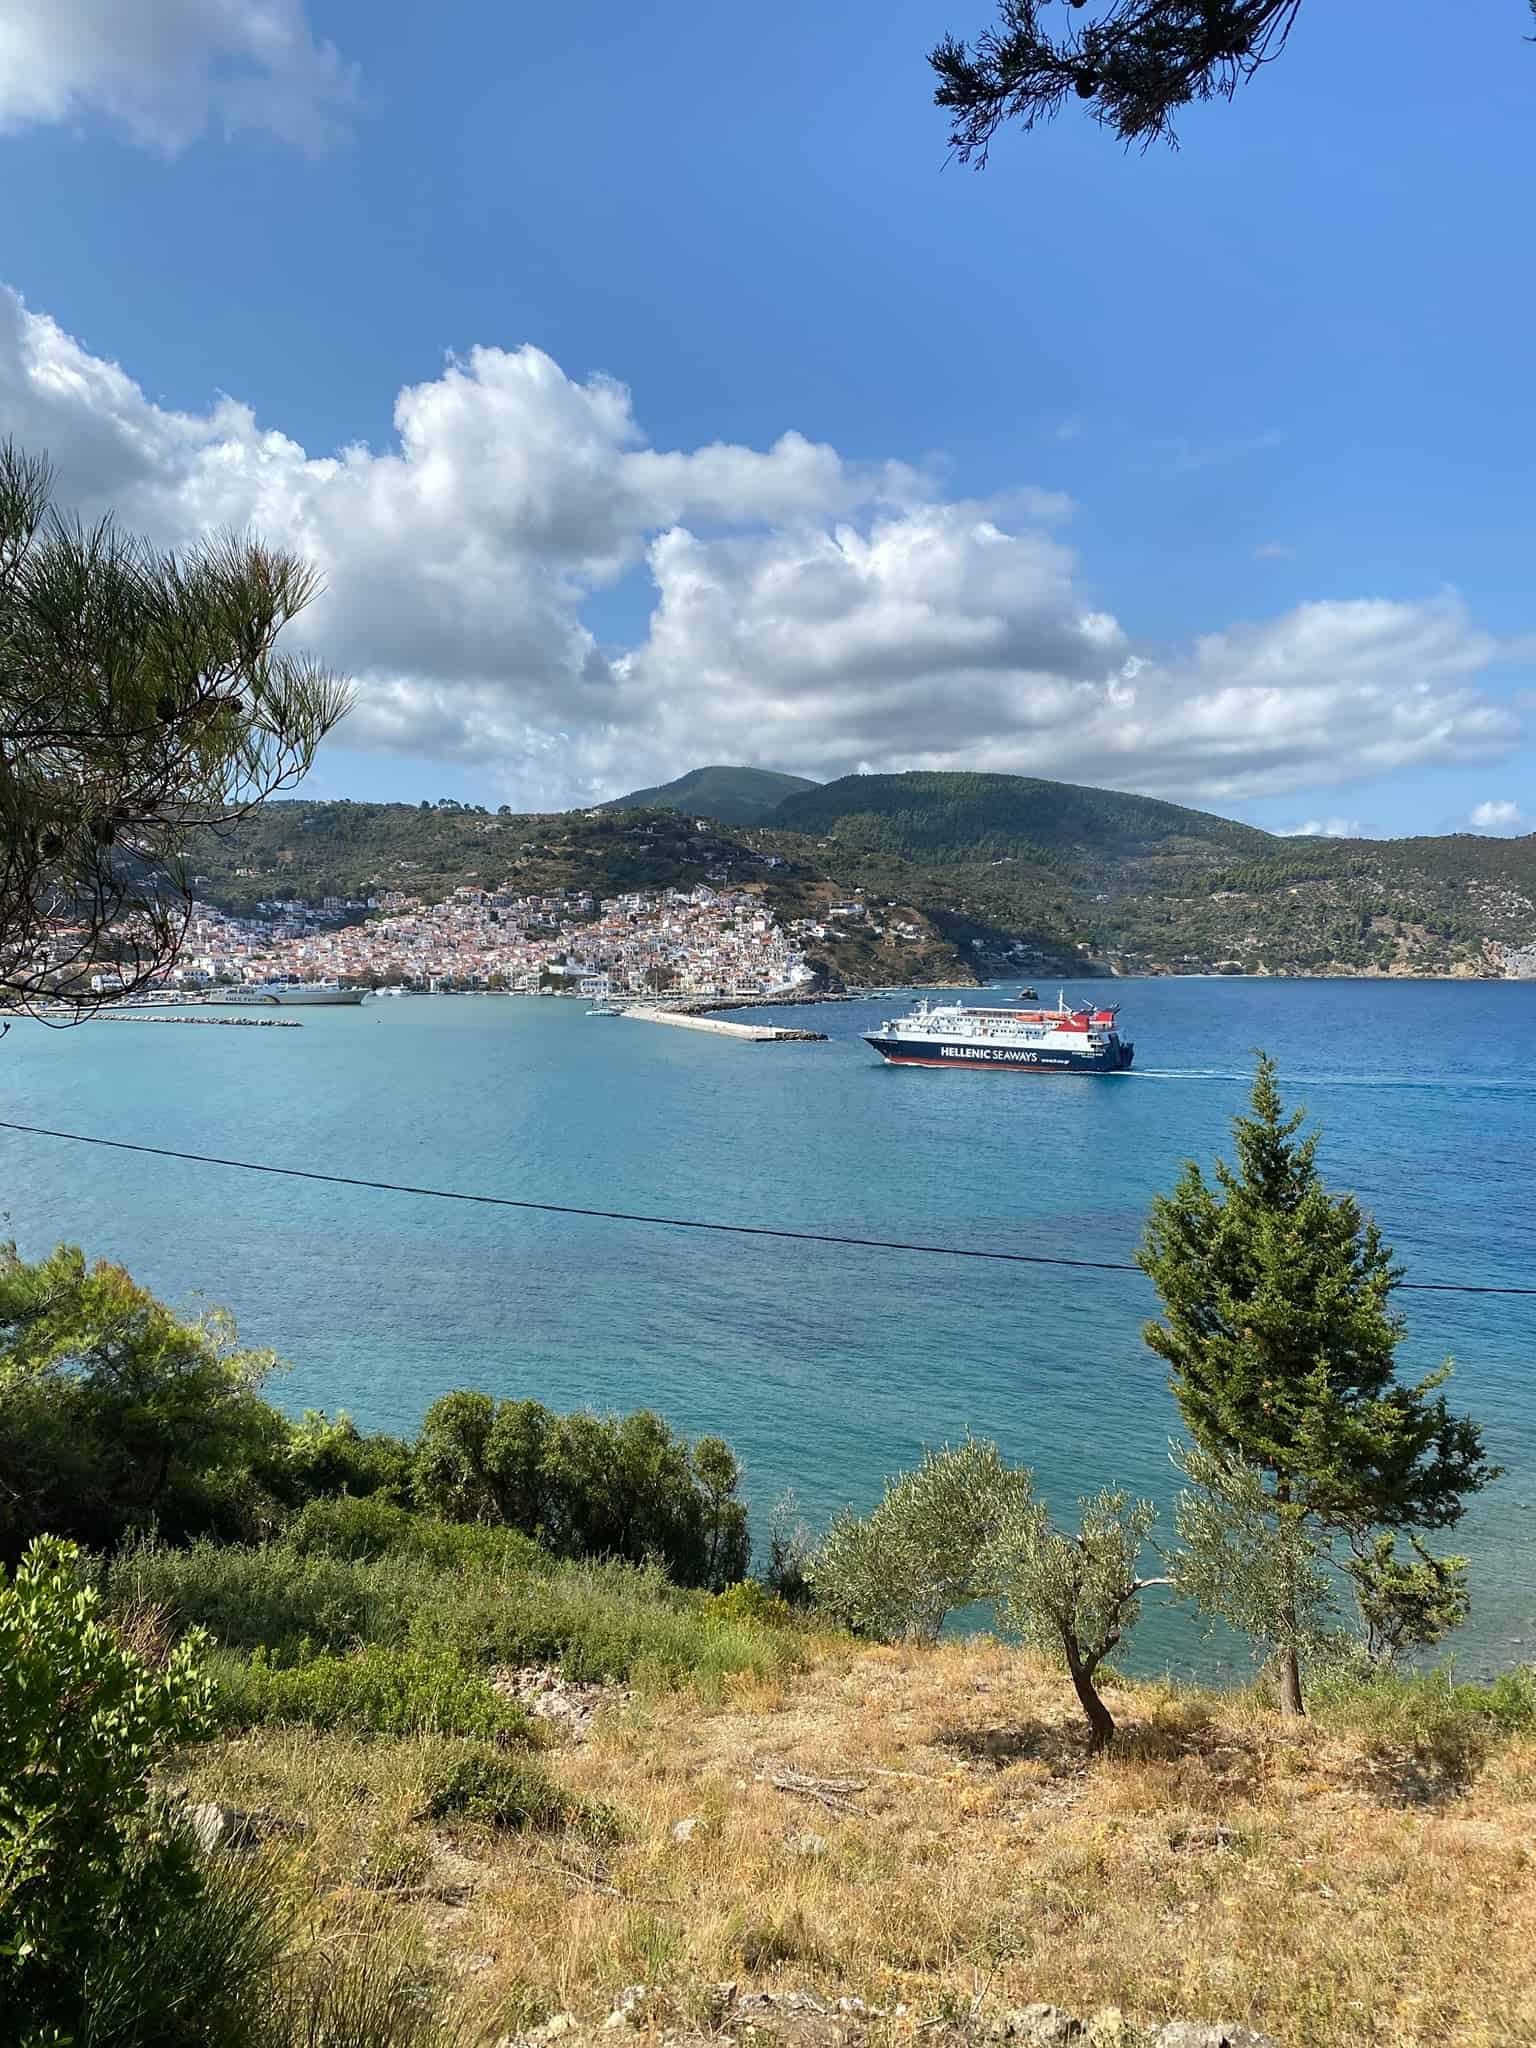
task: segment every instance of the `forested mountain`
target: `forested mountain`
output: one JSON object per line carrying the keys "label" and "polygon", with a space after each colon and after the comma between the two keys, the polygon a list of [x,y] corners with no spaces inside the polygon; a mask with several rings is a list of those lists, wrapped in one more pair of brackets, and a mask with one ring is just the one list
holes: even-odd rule
{"label": "forested mountain", "polygon": [[[719,879],[760,889],[786,916],[814,916],[839,895],[912,912],[955,950],[924,940],[906,962],[863,960],[852,938],[827,943],[820,956],[829,973],[931,976],[960,960],[981,971],[1004,963],[1032,970],[1408,973],[1502,973],[1505,947],[1536,947],[1536,837],[1509,840],[1467,835],[1385,841],[1293,839],[1166,802],[1119,792],[1003,775],[922,773],[847,777],[823,787],[757,770],[703,769],[651,794],[651,806],[528,816],[457,804],[271,803],[228,834],[199,839],[190,864],[200,897],[236,909],[279,895],[361,897],[390,889],[436,897],[462,883],[601,893]],[[744,801],[786,783],[792,792],[749,822],[699,826],[687,805],[731,798],[724,776]],[[661,794],[691,791],[683,805],[659,804]]]}
{"label": "forested mountain", "polygon": [[783,799],[818,788],[814,782],[802,777],[742,766],[716,765],[693,770],[669,783],[632,792],[603,806],[607,809],[661,808],[736,825],[764,823]]}
{"label": "forested mountain", "polygon": [[914,773],[848,777],[784,801],[774,819],[785,831],[814,836],[814,857],[842,882],[874,892],[897,888],[925,908],[970,956],[990,954],[1004,937],[1021,939],[1043,961],[1088,957],[1123,969],[1432,973],[1501,971],[1501,948],[1536,942],[1536,836],[1510,841],[1469,835],[1378,842],[1282,837],[1196,810],[1131,794],[1003,775]]}
{"label": "forested mountain", "polygon": [[1125,793],[1004,774],[915,772],[906,774],[854,775],[786,798],[777,807],[773,822],[784,829],[817,835],[835,833],[841,843],[922,859],[994,859],[1011,855],[1044,856],[1063,849],[1087,849],[1100,858],[1132,857],[1149,852],[1198,855],[1203,848],[1225,860],[1244,850],[1258,851],[1274,843],[1270,835],[1252,827],[1163,801]]}

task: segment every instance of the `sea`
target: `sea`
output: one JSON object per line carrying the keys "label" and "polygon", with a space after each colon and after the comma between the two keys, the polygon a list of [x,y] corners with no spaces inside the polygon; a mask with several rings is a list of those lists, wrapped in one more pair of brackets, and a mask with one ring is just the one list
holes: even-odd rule
{"label": "sea", "polygon": [[[1260,1047],[1278,1059],[1285,1094],[1320,1126],[1322,1172],[1373,1213],[1413,1281],[1469,1288],[1536,1285],[1536,983],[1162,978],[1068,984],[1067,995],[1117,1001],[1138,1054],[1131,1074],[1107,1078],[885,1068],[860,1037],[906,998],[774,1010],[773,1021],[826,1031],[828,1043],[753,1044],[586,1012],[579,1000],[422,996],[297,1013],[298,1030],[100,1020],[66,1030],[18,1020],[0,1041],[0,1119],[117,1141],[395,1184],[584,1209],[1111,1263],[1130,1259],[1154,1193],[1225,1151]],[[1113,1483],[1168,1504],[1177,1413],[1141,1330],[1156,1301],[1140,1272],[954,1258],[499,1206],[237,1170],[0,1129],[0,1227],[31,1258],[64,1239],[117,1262],[173,1304],[228,1307],[248,1344],[273,1348],[287,1364],[270,1391],[286,1409],[347,1410],[362,1427],[411,1431],[434,1396],[459,1386],[602,1411],[652,1407],[688,1433],[719,1432],[740,1454],[759,1545],[774,1503],[789,1491],[812,1530],[842,1505],[869,1506],[886,1477],[968,1431],[995,1438],[1064,1517],[1079,1496]],[[1460,1669],[1481,1673],[1536,1656],[1536,1296],[1405,1292],[1407,1372],[1454,1363],[1450,1399],[1478,1419],[1504,1472],[1449,1539],[1473,1559],[1474,1616],[1454,1642]],[[1233,1654],[1154,1596],[1130,1662],[1204,1671]]]}

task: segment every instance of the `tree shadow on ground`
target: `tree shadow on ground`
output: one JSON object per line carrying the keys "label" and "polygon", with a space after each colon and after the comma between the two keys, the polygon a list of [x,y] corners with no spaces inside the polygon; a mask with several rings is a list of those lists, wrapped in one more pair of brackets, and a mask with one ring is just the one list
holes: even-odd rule
{"label": "tree shadow on ground", "polygon": [[1355,1763],[1348,1776],[1352,1788],[1369,1796],[1378,1804],[1397,1807],[1434,1808],[1452,1804],[1467,1793],[1487,1758],[1487,1744],[1475,1739],[1407,1746],[1374,1744]]}
{"label": "tree shadow on ground", "polygon": [[933,1738],[934,1745],[978,1765],[989,1765],[1000,1771],[1023,1761],[1041,1762],[1056,1770],[1077,1768],[1084,1760],[1087,1738],[1085,1728],[1069,1723],[1048,1723],[1032,1717],[1013,1722],[979,1727],[952,1725],[939,1730]]}

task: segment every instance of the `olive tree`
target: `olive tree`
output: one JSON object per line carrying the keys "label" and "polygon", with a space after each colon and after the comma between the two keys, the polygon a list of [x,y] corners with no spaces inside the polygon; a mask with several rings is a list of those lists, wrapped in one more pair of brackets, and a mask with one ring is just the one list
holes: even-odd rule
{"label": "olive tree", "polygon": [[82,1015],[100,999],[89,983],[110,968],[114,994],[144,986],[174,962],[191,906],[182,855],[194,829],[230,823],[308,771],[317,747],[348,707],[346,687],[310,659],[276,651],[277,637],[320,589],[316,571],[297,557],[250,537],[213,537],[179,553],[163,552],[105,520],[89,529],[53,511],[50,466],[7,441],[0,444],[0,1004],[57,1004]]}
{"label": "olive tree", "polygon": [[881,1501],[864,1517],[845,1511],[834,1518],[820,1547],[807,1562],[806,1572],[815,1600],[855,1628],[881,1640],[934,1641],[951,1611],[993,1595],[986,1559],[1010,1503],[1028,1493],[1029,1475],[1006,1465],[995,1443],[968,1437],[958,1446],[926,1451],[918,1468],[888,1481]]}
{"label": "olive tree", "polygon": [[1143,1591],[1173,1583],[1169,1577],[1144,1574],[1141,1564],[1157,1514],[1153,1503],[1109,1489],[1082,1501],[1077,1531],[1058,1530],[1044,1505],[1022,1488],[1010,1502],[1003,1524],[984,1561],[985,1574],[998,1587],[1005,1621],[1027,1641],[1065,1666],[1089,1728],[1089,1755],[1103,1751],[1113,1739],[1117,1726],[1097,1686],[1101,1667],[1139,1621]]}

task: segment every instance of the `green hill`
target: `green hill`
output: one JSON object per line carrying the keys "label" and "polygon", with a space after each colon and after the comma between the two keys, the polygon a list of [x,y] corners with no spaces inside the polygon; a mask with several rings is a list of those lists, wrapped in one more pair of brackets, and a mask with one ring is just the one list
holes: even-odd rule
{"label": "green hill", "polygon": [[1228,859],[1278,843],[1256,828],[1156,799],[1082,786],[1002,774],[913,772],[887,775],[855,775],[784,798],[774,813],[774,825],[797,833],[834,834],[843,843],[918,859],[993,859],[1010,855],[1045,856],[1066,849],[1081,849],[1099,859],[1178,851]]}
{"label": "green hill", "polygon": [[244,915],[273,900],[380,899],[392,892],[436,902],[460,886],[511,889],[532,895],[589,894],[596,897],[721,883],[755,893],[783,921],[823,926],[823,939],[806,938],[805,955],[831,978],[870,984],[942,979],[957,971],[956,953],[917,906],[904,897],[890,901],[888,916],[832,927],[823,921],[844,890],[808,855],[809,842],[786,836],[784,851],[771,860],[738,829],[701,822],[677,809],[608,809],[518,815],[445,800],[419,805],[289,799],[269,802],[232,827],[195,834],[184,866],[198,900]]}
{"label": "green hill", "polygon": [[816,790],[818,785],[806,778],[744,766],[716,765],[696,769],[664,785],[638,790],[611,801],[604,809],[663,808],[739,826],[766,822],[782,800]]}
{"label": "green hill", "polygon": [[[464,883],[602,895],[722,879],[759,890],[782,916],[822,922],[830,904],[862,895],[877,917],[827,928],[808,951],[832,975],[854,980],[945,979],[959,961],[979,971],[1055,971],[1472,974],[1500,972],[1503,946],[1536,946],[1536,836],[1510,841],[1470,835],[1378,841],[1284,838],[1201,811],[1137,795],[988,773],[853,776],[822,786],[753,769],[710,768],[595,811],[529,816],[465,805],[272,802],[230,831],[199,834],[187,862],[199,898],[239,911],[272,897],[351,898],[394,890],[435,899]],[[787,784],[792,792],[747,820],[696,828],[706,803],[766,797]],[[866,946],[864,932],[916,923],[919,941]]]}
{"label": "green hill", "polygon": [[847,777],[785,800],[772,816],[784,849],[799,845],[845,887],[914,901],[978,966],[1003,956],[1044,969],[1093,961],[1121,971],[1196,971],[1474,974],[1498,971],[1498,946],[1536,942],[1536,837],[1505,841],[1469,835],[1381,842],[1284,838],[1198,810],[1126,793],[1007,775],[911,773]]}
{"label": "green hill", "polygon": [[678,885],[693,887],[712,868],[725,868],[734,879],[762,869],[730,833],[698,830],[692,820],[671,809],[630,816],[617,811],[520,814],[443,801],[419,805],[292,799],[269,802],[231,828],[196,835],[186,863],[197,895],[237,911],[268,899],[378,896],[390,890],[436,900],[462,885],[514,887],[537,895],[567,890],[605,894]]}

